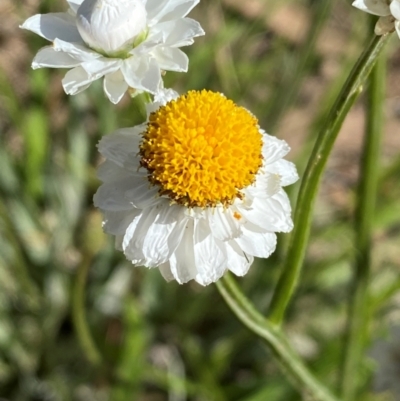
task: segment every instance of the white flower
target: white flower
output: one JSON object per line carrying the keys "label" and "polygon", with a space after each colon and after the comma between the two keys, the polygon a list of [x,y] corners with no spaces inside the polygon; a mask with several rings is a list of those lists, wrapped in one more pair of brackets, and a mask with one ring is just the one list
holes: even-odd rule
{"label": "white flower", "polygon": [[217,281],[228,269],[239,276],[246,274],[255,257],[267,258],[276,248],[276,232],[289,232],[293,226],[289,199],[281,187],[294,183],[298,178],[295,166],[282,158],[291,150],[286,142],[268,135],[259,128],[257,120],[249,111],[236,105],[221,94],[207,91],[193,91],[179,97],[170,90],[157,97],[158,103],[151,105],[147,123],[131,128],[121,129],[101,140],[97,148],[106,159],[98,171],[98,176],[103,182],[94,197],[94,203],[104,214],[104,231],[116,236],[116,246],[133,264],[159,268],[165,279],[184,283],[192,279],[203,285]]}
{"label": "white flower", "polygon": [[375,27],[375,33],[378,35],[382,35],[395,30],[395,28],[400,38],[400,0],[356,0],[351,4],[355,7],[361,10],[371,14],[376,15],[380,17]]}
{"label": "white flower", "polygon": [[41,48],[32,62],[32,68],[70,68],[62,82],[65,92],[72,95],[83,91],[94,81],[102,77],[104,90],[111,102],[118,103],[129,87],[139,91],[145,91],[154,94],[163,86],[161,75],[163,70],[186,72],[188,68],[188,58],[178,47],[191,45],[195,37],[205,34],[198,22],[185,17],[200,0],[67,0],[70,7],[69,12],[61,13],[38,14],[25,21],[21,28],[30,30],[53,42],[51,46]]}

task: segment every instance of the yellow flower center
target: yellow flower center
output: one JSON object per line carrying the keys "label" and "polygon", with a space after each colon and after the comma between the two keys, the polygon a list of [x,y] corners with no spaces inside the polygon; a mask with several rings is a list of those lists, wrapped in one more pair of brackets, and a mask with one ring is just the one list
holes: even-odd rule
{"label": "yellow flower center", "polygon": [[160,187],[160,195],[168,196],[177,203],[190,207],[207,207],[221,204],[225,206],[232,204],[235,199],[243,197],[241,189],[252,184],[258,171],[262,164],[262,136],[259,130],[257,119],[243,107],[238,106],[219,93],[204,90],[200,92],[191,91],[175,100],[169,102],[150,115],[148,125],[140,146],[141,166],[148,169],[148,178],[151,183]]}

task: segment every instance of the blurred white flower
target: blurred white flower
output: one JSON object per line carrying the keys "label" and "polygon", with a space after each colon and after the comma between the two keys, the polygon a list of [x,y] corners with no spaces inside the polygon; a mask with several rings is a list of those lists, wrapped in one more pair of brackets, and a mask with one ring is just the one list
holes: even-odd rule
{"label": "blurred white flower", "polygon": [[161,91],[156,98],[157,102],[148,106],[149,115],[147,123],[131,128],[121,129],[101,140],[97,147],[106,160],[99,168],[98,175],[103,182],[94,197],[94,203],[104,214],[104,231],[116,236],[116,246],[133,264],[159,268],[165,279],[184,283],[193,279],[204,286],[216,281],[229,269],[238,276],[246,274],[255,257],[267,258],[276,248],[276,232],[289,232],[293,226],[289,199],[281,187],[294,183],[298,178],[295,166],[282,158],[291,150],[286,142],[266,134],[258,125],[258,121],[251,113],[220,94],[207,91],[193,91],[179,97],[174,91]]}
{"label": "blurred white flower", "polygon": [[105,93],[112,103],[118,103],[129,87],[139,91],[155,93],[162,87],[162,71],[175,71],[186,72],[188,68],[188,58],[178,47],[191,45],[195,37],[205,34],[198,22],[185,17],[200,0],[68,0],[70,8],[69,12],[61,13],[38,14],[25,21],[21,28],[30,30],[52,42],[52,46],[41,48],[32,62],[32,68],[70,68],[62,82],[65,92],[72,95],[83,91],[95,80],[104,77],[103,85]]}
{"label": "blurred white flower", "polygon": [[375,33],[378,35],[382,35],[387,33],[392,32],[396,29],[397,33],[400,38],[400,0],[356,0],[351,4],[355,7],[361,10],[371,14],[376,15],[380,17],[375,27]]}

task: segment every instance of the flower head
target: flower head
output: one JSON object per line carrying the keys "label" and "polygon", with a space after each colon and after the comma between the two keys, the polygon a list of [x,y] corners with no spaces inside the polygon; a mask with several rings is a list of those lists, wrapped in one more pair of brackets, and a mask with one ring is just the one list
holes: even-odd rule
{"label": "flower head", "polygon": [[165,278],[183,283],[193,279],[203,285],[217,281],[228,269],[240,276],[246,274],[255,256],[267,258],[276,247],[276,232],[289,232],[292,228],[290,203],[282,187],[295,182],[298,178],[294,164],[282,159],[290,150],[286,142],[268,135],[259,128],[257,120],[249,111],[235,104],[219,93],[192,91],[185,95],[179,96],[171,90],[157,96],[157,102],[150,105],[147,123],[131,128],[121,129],[99,141],[99,150],[106,159],[99,169],[98,176],[103,182],[94,197],[94,204],[103,211],[105,231],[116,236],[116,245],[133,264],[159,268]]}
{"label": "flower head", "polygon": [[52,42],[52,46],[41,48],[32,62],[32,68],[70,68],[62,82],[66,94],[76,94],[84,90],[95,80],[104,77],[103,87],[108,98],[114,103],[118,103],[129,87],[139,91],[144,91],[156,94],[162,87],[162,70],[186,72],[188,67],[188,57],[178,48],[192,44],[195,37],[205,34],[199,23],[185,17],[200,0],[68,0],[70,8],[69,12],[61,13],[38,14],[25,21],[21,27],[32,31]]}
{"label": "flower head", "polygon": [[400,0],[356,0],[351,4],[355,7],[370,14],[379,16],[380,17],[375,27],[375,33],[378,35],[382,35],[387,33],[396,30],[400,38]]}
{"label": "flower head", "polygon": [[138,38],[144,38],[147,33],[147,14],[144,2],[140,0],[119,0],[118,2],[107,0],[84,0],[77,10],[77,17],[76,22],[78,31],[85,43],[93,49],[110,57],[128,52],[134,48]]}

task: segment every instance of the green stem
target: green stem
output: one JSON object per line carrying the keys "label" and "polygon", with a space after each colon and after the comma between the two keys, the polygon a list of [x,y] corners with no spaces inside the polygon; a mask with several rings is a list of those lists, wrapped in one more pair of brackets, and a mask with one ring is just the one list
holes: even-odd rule
{"label": "green stem", "polygon": [[369,81],[367,119],[366,132],[362,156],[360,164],[360,174],[357,198],[354,230],[356,235],[354,243],[356,252],[354,266],[354,274],[349,303],[349,314],[344,351],[343,367],[341,371],[341,393],[344,400],[351,401],[355,399],[358,383],[356,379],[367,337],[368,325],[368,313],[369,295],[368,290],[371,262],[371,245],[372,223],[374,214],[379,172],[379,159],[382,127],[384,118],[383,113],[383,105],[385,94],[386,68],[386,58],[382,55],[372,71]]}
{"label": "green stem", "polygon": [[294,226],[282,275],[279,280],[272,299],[270,309],[270,320],[277,325],[281,324],[287,307],[298,281],[310,232],[313,207],[327,160],[345,117],[361,92],[364,83],[374,65],[377,58],[390,35],[375,36],[357,62],[336,101],[326,121],[325,125],[320,132],[307,166],[300,188],[294,218]]}
{"label": "green stem", "polygon": [[339,401],[336,397],[315,378],[292,348],[284,334],[278,326],[272,324],[263,316],[259,313],[241,291],[238,287],[230,274],[227,274],[216,283],[218,289],[227,304],[240,321],[249,329],[257,335],[266,341],[276,357],[284,371],[286,371],[302,395],[304,399],[312,399],[316,401]]}
{"label": "green stem", "polygon": [[91,258],[86,257],[78,268],[72,296],[72,316],[73,322],[80,345],[87,359],[92,365],[97,366],[101,365],[101,355],[96,346],[91,334],[88,324],[85,311],[85,287],[88,274],[91,263],[90,264]]}

